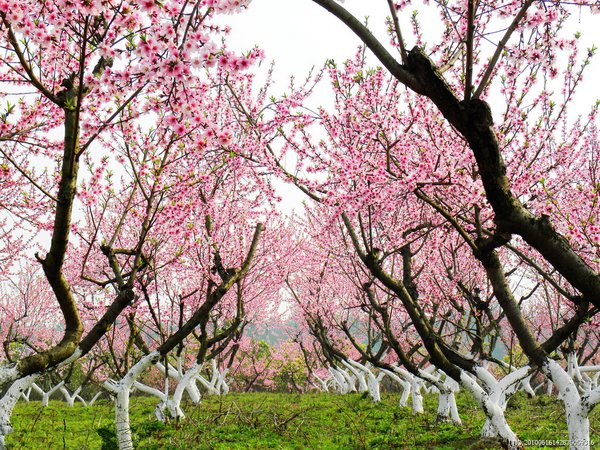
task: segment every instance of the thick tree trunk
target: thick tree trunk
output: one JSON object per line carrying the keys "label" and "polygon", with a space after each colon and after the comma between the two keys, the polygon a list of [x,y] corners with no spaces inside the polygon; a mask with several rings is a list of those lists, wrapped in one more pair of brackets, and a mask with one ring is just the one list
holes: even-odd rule
{"label": "thick tree trunk", "polygon": [[116,392],[115,406],[116,433],[119,450],[133,450],[133,443],[131,433],[129,418],[129,408],[130,392],[131,386],[121,385]]}
{"label": "thick tree trunk", "polygon": [[131,389],[138,377],[149,367],[157,362],[160,358],[160,354],[157,350],[145,356],[129,370],[127,374],[120,381],[111,383],[105,383],[106,388],[116,394],[115,405],[115,413],[117,440],[119,450],[133,450],[133,444],[130,425],[129,412],[129,402]]}
{"label": "thick tree trunk", "polygon": [[[510,373],[498,381],[485,369],[480,369],[478,374],[480,379],[488,386],[488,401],[496,404],[504,414],[509,399],[518,389],[522,381],[528,379],[528,373],[530,369],[527,365],[521,368]],[[482,430],[482,437],[501,437],[499,432],[495,427],[492,417],[488,417]]]}
{"label": "thick tree trunk", "polygon": [[446,422],[451,421],[457,425],[462,425],[462,422],[458,413],[455,396],[455,392],[458,391],[459,387],[458,383],[447,376],[443,383],[442,389],[438,388],[439,392],[438,409],[437,411],[436,422]]}
{"label": "thick tree trunk", "polygon": [[[501,400],[507,390],[502,388],[500,383],[487,371],[480,367],[475,369],[477,376],[488,389],[483,389],[471,375],[464,371],[461,378],[461,385],[468,391],[472,393],[482,409],[486,417],[486,423],[482,432],[482,436],[498,438],[507,449],[512,450],[522,449],[524,447],[517,436],[511,429],[506,420]],[[503,379],[508,386],[508,382],[514,380],[511,386],[519,381],[519,374],[524,378],[527,374],[529,368],[522,368],[517,371],[513,372]],[[506,379],[511,376],[511,379]]]}
{"label": "thick tree trunk", "polygon": [[594,407],[600,402],[600,388],[597,387],[588,391],[585,395],[580,395],[573,377],[566,371],[555,361],[548,358],[542,369],[546,376],[553,381],[558,391],[558,395],[565,407],[569,440],[569,450],[590,450],[590,435],[589,414]]}
{"label": "thick tree trunk", "polygon": [[8,390],[0,400],[0,449],[4,450],[5,446],[5,437],[13,431],[10,420],[13,410],[15,406],[22,394],[24,392],[31,388],[32,385],[39,376],[35,374],[14,381]]}

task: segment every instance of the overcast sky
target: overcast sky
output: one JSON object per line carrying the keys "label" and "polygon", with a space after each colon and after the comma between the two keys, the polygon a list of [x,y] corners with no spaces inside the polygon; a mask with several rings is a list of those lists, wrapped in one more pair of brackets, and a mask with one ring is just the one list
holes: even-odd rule
{"label": "overcast sky", "polygon": [[[328,59],[344,60],[353,54],[360,43],[353,33],[337,19],[310,0],[253,0],[246,12],[227,18],[227,22],[231,23],[233,30],[227,44],[232,48],[242,49],[257,45],[264,50],[269,61],[274,59],[277,63],[276,67],[277,79],[287,80],[290,75],[302,76],[314,65],[320,66]],[[377,30],[383,30],[382,25],[388,11],[385,0],[347,0],[343,6],[351,7],[356,16],[362,18],[368,15],[370,23],[377,24]],[[387,42],[385,34],[379,33],[378,37]]]}
{"label": "overcast sky", "polygon": [[[226,22],[232,25],[232,32],[227,43],[232,49],[245,50],[257,45],[265,51],[268,60],[277,60],[277,78],[286,79],[291,75],[303,76],[312,65],[321,65],[328,59],[344,60],[353,55],[359,44],[358,38],[340,21],[310,0],[252,0],[247,10],[240,14],[226,17]],[[371,31],[386,45],[389,40],[385,32],[384,20],[388,14],[387,0],[345,0],[342,5],[361,20],[368,16]],[[574,8],[573,18],[569,24],[569,30],[582,32],[583,47],[600,44],[598,29],[600,25],[600,14],[591,15],[588,8],[578,10]],[[435,26],[439,29],[440,21],[436,12],[430,17],[426,17],[426,12],[419,6],[421,23],[426,34]],[[410,29],[407,25],[412,8],[408,6],[400,16],[402,29]],[[408,48],[414,45],[409,33],[404,32]],[[424,2],[415,0],[413,5],[420,5]],[[596,70],[600,65],[600,61],[594,61]],[[429,7],[429,11],[434,11],[434,7]]]}

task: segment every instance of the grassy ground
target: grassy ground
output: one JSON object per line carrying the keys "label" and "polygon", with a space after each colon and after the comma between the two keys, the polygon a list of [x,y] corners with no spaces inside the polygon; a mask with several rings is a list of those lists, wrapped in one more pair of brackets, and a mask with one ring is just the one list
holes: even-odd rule
{"label": "grassy ground", "polygon": [[[473,449],[500,448],[492,441],[482,441],[477,437],[485,418],[469,396],[462,394],[458,397],[459,412],[465,425],[458,427],[451,424],[435,424],[436,396],[425,396],[426,415],[414,416],[409,408],[397,408],[398,395],[385,395],[381,404],[374,404],[360,395],[333,395],[321,394],[293,395],[261,393],[257,394],[232,394],[222,397],[206,397],[200,406],[184,405],[187,417],[180,425],[159,423],[152,415],[156,399],[140,397],[132,398],[131,422],[136,448],[147,450],[156,449],[428,449]],[[99,449],[106,450],[115,448],[113,405],[107,402],[98,402],[92,407],[85,407],[79,404],[69,409],[64,402],[51,402],[48,408],[42,408],[39,402],[18,403],[12,421],[15,431],[7,439],[8,449]],[[518,395],[509,404],[507,411],[508,421],[523,440],[567,439],[563,408],[556,399],[543,396],[530,400]],[[600,442],[600,411],[592,413],[592,439]],[[538,449],[550,447],[527,446]]]}

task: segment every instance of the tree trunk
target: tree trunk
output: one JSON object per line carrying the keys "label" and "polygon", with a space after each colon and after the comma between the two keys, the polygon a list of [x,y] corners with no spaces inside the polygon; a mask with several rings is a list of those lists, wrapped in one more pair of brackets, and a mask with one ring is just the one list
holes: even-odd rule
{"label": "tree trunk", "polygon": [[81,398],[78,393],[82,390],[81,386],[78,387],[73,393],[74,394],[70,394],[66,387],[65,388],[63,384],[60,388],[60,390],[67,403],[69,407],[73,407],[76,399],[80,398],[84,404],[86,403]]}
{"label": "tree trunk", "polygon": [[42,406],[46,407],[48,406],[50,397],[58,390],[64,385],[64,381],[62,381],[53,387],[47,392],[43,394],[42,399]]}
{"label": "tree trunk", "polygon": [[356,392],[356,378],[351,375],[345,370],[341,368],[336,368],[336,369],[341,376],[345,379],[347,387],[347,393],[354,392]]}
{"label": "tree trunk", "polygon": [[13,431],[10,420],[14,407],[23,393],[30,388],[39,375],[35,374],[14,381],[0,401],[0,449],[4,450],[5,446],[5,437]]}
{"label": "tree trunk", "polygon": [[328,369],[338,387],[338,392],[341,394],[345,394],[349,392],[349,387],[345,377],[341,374],[339,370],[333,367],[329,367]]}
{"label": "tree trunk", "polygon": [[[193,379],[186,385],[185,389],[192,403],[195,405],[199,404],[201,400],[201,394],[196,384],[197,379]],[[176,369],[169,364],[168,371],[169,376],[179,383],[183,375],[183,367],[179,357],[178,362],[178,368]],[[164,365],[160,362],[155,365],[163,375],[167,372]]]}
{"label": "tree trunk", "polygon": [[217,395],[218,393],[213,385],[201,375],[198,374],[195,379],[196,380],[200,382],[207,390],[207,394],[210,395]]}
{"label": "tree trunk", "polygon": [[195,383],[195,380],[198,374],[202,369],[202,364],[194,363],[183,376],[178,383],[174,393],[172,399],[167,401],[167,407],[171,418],[177,420],[183,419],[185,416],[180,406],[184,391],[186,391],[190,383]]}
{"label": "tree trunk", "polygon": [[[365,379],[365,377],[361,371],[356,367],[348,361],[342,360],[342,364],[351,372],[353,376],[358,382],[358,392],[361,393],[367,392],[369,388]],[[354,361],[351,362],[354,363]]]}
{"label": "tree trunk", "polygon": [[150,366],[158,361],[160,357],[159,351],[154,351],[145,356],[129,370],[127,374],[119,382],[105,383],[105,387],[116,394],[115,405],[115,413],[117,440],[119,450],[134,450],[131,432],[129,414],[129,408],[130,392],[133,385],[137,378]]}
{"label": "tree trunk", "polygon": [[463,372],[461,378],[461,384],[465,389],[473,394],[486,416],[486,423],[482,432],[483,437],[497,437],[504,446],[510,450],[519,450],[524,448],[517,436],[511,429],[506,421],[503,408],[500,405],[501,390],[498,381],[488,372],[480,367],[475,369],[479,378],[483,379],[490,392],[486,392],[469,373]]}
{"label": "tree trunk", "polygon": [[413,376],[411,381],[410,379],[412,398],[412,405],[413,413],[420,414],[424,413],[423,402],[423,398],[421,392],[421,388],[422,384],[417,378]]}
{"label": "tree trunk", "polygon": [[451,421],[457,425],[462,425],[462,422],[458,413],[456,404],[455,393],[459,388],[458,383],[447,376],[443,384],[443,389],[438,388],[439,392],[438,409],[437,411],[436,422],[446,422]]}
{"label": "tree trunk", "polygon": [[548,358],[542,369],[548,378],[556,385],[559,397],[565,406],[570,450],[590,450],[590,436],[589,413],[600,400],[600,388],[592,389],[581,397],[574,379],[554,360]]}
{"label": "tree trunk", "polygon": [[[373,402],[381,402],[380,389],[380,385],[379,381],[372,372],[369,368],[364,365],[349,359],[347,363],[349,367],[353,367],[355,375],[359,380],[359,385],[364,382],[366,390],[369,394]],[[361,390],[361,392],[365,392],[365,390]],[[365,381],[365,375],[366,377],[366,384]]]}

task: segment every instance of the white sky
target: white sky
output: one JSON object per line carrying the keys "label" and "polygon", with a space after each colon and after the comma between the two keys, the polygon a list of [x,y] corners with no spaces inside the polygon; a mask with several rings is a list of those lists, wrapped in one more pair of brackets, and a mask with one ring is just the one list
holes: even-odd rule
{"label": "white sky", "polygon": [[[287,80],[291,74],[300,78],[307,73],[311,66],[320,66],[328,59],[344,60],[353,55],[359,45],[359,41],[353,33],[336,18],[309,0],[253,0],[247,11],[227,18],[227,22],[232,25],[232,32],[227,41],[231,48],[243,50],[255,44],[265,51],[267,61],[276,60],[277,79]],[[369,22],[380,31],[384,30],[383,24],[388,10],[385,0],[349,0],[344,3],[344,7],[350,7],[358,18],[370,16]],[[384,33],[375,33],[384,43],[388,40]]]}
{"label": "white sky", "polygon": [[[335,17],[310,0],[252,0],[247,10],[242,13],[226,17],[225,21],[233,27],[227,42],[231,50],[245,51],[256,45],[265,51],[267,61],[276,61],[274,77],[275,81],[274,94],[284,93],[291,75],[299,81],[304,80],[312,66],[320,68],[328,58],[341,62],[353,56],[360,43],[357,37]],[[389,12],[386,0],[347,0],[342,4],[360,20],[368,16],[370,30],[386,45],[390,41],[385,32],[385,19]],[[575,12],[568,26],[569,32],[582,31],[582,53],[592,45],[600,46],[600,39],[597,30],[600,26],[600,14],[592,15],[587,8]],[[584,88],[585,105],[581,105],[583,110],[587,110],[593,100],[600,98],[597,82],[600,77],[600,55],[599,53],[586,73],[587,83]],[[288,212],[294,209],[299,213],[299,206],[306,197],[293,187],[282,186],[283,201],[282,210]],[[426,17],[422,11],[419,16],[425,32],[429,32],[433,26],[440,27],[439,16]],[[400,17],[401,27],[410,32],[409,15],[413,8],[409,6]],[[404,32],[408,49],[414,45],[409,32]],[[415,0],[412,5],[422,5],[421,0]],[[325,96],[322,103],[329,104]]]}

